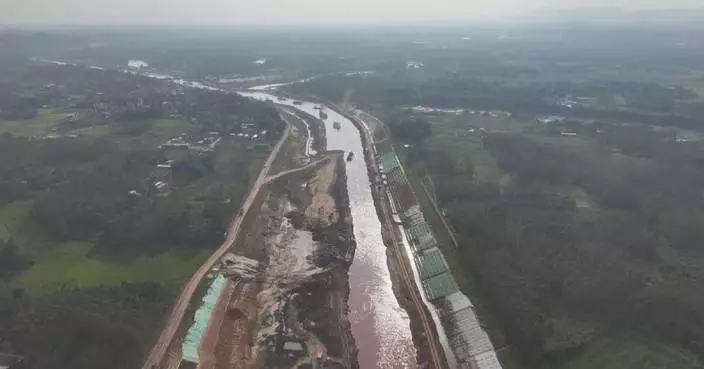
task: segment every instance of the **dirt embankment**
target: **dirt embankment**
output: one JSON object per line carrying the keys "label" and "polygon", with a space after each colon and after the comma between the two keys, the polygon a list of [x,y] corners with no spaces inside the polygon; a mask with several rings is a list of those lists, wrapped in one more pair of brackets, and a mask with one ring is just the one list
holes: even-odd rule
{"label": "dirt embankment", "polygon": [[214,368],[299,368],[326,367],[357,369],[356,348],[348,319],[348,270],[355,247],[347,193],[343,153],[336,151],[325,164],[283,177],[272,183],[269,195],[262,205],[241,247],[242,254],[261,262],[261,275],[254,280],[237,284],[219,331],[218,343],[214,349],[216,361]]}
{"label": "dirt embankment", "polygon": [[357,351],[347,316],[349,311],[347,302],[349,297],[348,269],[351,264],[356,246],[353,234],[352,221],[346,184],[347,180],[345,169],[343,152],[331,152],[331,161],[305,177],[305,186],[290,185],[285,187],[291,202],[299,209],[288,214],[294,227],[311,232],[313,239],[318,245],[313,256],[313,262],[316,266],[325,270],[316,280],[303,284],[296,291],[296,298],[294,302],[300,313],[300,321],[307,325],[307,329],[315,334],[325,344],[327,351],[324,360],[329,364],[334,363],[350,369],[358,368],[356,355]]}
{"label": "dirt embankment", "polygon": [[312,146],[313,150],[320,153],[324,153],[327,147],[326,134],[326,130],[324,122],[319,118],[311,115],[299,110],[295,113],[304,120],[307,124],[311,132],[312,138],[313,139]]}
{"label": "dirt embankment", "polygon": [[289,138],[283,145],[279,154],[273,163],[269,174],[272,175],[285,170],[302,166],[309,162],[305,147],[308,133],[306,127],[294,116],[289,113],[283,112],[284,116],[290,123],[290,129]]}

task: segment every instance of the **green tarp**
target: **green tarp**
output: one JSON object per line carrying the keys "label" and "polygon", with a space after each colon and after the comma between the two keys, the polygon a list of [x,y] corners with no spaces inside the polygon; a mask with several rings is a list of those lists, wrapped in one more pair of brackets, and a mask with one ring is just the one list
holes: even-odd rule
{"label": "green tarp", "polygon": [[186,335],[184,342],[182,344],[182,350],[184,359],[193,362],[198,362],[199,358],[198,349],[204,333],[207,327],[211,313],[214,309],[218,299],[225,284],[226,279],[222,275],[218,275],[212,282],[201,302],[200,306],[195,313],[194,320]]}
{"label": "green tarp", "polygon": [[446,272],[430,278],[423,281],[423,286],[426,292],[428,299],[432,301],[452,294],[458,290],[450,274]]}
{"label": "green tarp", "polygon": [[423,236],[431,232],[427,224],[423,223],[418,223],[420,224],[411,225],[411,226],[407,228],[409,233],[412,238],[415,238]]}
{"label": "green tarp", "polygon": [[380,157],[381,165],[383,167],[383,171],[388,174],[389,173],[400,166],[399,162],[397,158],[394,153],[389,153],[385,154]]}

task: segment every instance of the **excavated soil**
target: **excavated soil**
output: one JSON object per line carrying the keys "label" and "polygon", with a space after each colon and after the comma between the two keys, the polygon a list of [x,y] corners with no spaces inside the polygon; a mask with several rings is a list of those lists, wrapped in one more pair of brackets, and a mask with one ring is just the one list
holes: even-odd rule
{"label": "excavated soil", "polygon": [[215,369],[247,368],[357,368],[356,348],[347,317],[348,311],[347,301],[349,296],[348,271],[355,247],[347,194],[343,153],[329,153],[331,160],[324,165],[283,177],[271,184],[269,193],[244,240],[243,252],[262,263],[261,279],[236,285],[220,327],[215,352]]}

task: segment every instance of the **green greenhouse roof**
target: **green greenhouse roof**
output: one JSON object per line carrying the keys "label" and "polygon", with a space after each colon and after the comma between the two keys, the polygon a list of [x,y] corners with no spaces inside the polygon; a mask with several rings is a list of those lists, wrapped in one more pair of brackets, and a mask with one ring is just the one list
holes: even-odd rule
{"label": "green greenhouse roof", "polygon": [[419,269],[420,274],[422,279],[426,279],[443,273],[449,270],[444,258],[440,250],[436,248],[431,249],[423,252],[419,252],[416,257],[416,259]]}
{"label": "green greenhouse roof", "polygon": [[426,292],[428,299],[432,301],[437,299],[443,297],[447,296],[457,291],[457,288],[450,274],[446,272],[436,276],[430,278],[423,281],[423,286]]}
{"label": "green greenhouse roof", "polygon": [[422,236],[427,234],[431,232],[427,224],[423,222],[424,223],[419,223],[411,226],[407,228],[410,235],[414,238]]}
{"label": "green greenhouse roof", "polygon": [[416,248],[420,250],[424,250],[437,246],[437,241],[434,237],[432,233],[427,233],[427,234],[420,236],[416,238],[415,243]]}
{"label": "green greenhouse roof", "polygon": [[399,167],[400,165],[397,158],[394,153],[387,153],[380,157],[381,164],[385,173],[388,173]]}

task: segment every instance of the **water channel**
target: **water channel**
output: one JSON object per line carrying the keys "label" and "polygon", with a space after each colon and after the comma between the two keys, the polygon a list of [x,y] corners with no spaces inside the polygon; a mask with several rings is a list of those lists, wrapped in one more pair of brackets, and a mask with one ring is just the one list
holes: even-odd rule
{"label": "water channel", "polygon": [[[381,237],[382,227],[377,215],[371,189],[371,182],[364,158],[363,146],[359,129],[348,119],[333,109],[325,108],[329,118],[325,120],[327,149],[355,152],[355,159],[346,164],[347,178],[347,187],[353,220],[356,249],[355,256],[349,272],[350,294],[349,301],[351,329],[358,349],[358,361],[361,369],[409,369],[416,368],[416,350],[413,342],[408,313],[399,305],[394,293],[387,263],[386,248]],[[239,92],[240,95],[264,101],[270,100],[282,105],[286,105],[317,117],[319,104],[304,101],[294,104],[294,100],[286,99],[261,91]],[[169,75],[156,73],[141,73],[150,78],[169,80],[174,83],[194,88],[225,92],[224,90],[201,83],[175,78]],[[51,64],[76,66],[76,64],[46,60],[39,60]],[[265,90],[279,86],[275,84],[253,89]],[[334,122],[340,122],[340,129],[333,128]]]}
{"label": "water channel", "polygon": [[[357,346],[359,350],[358,357],[361,369],[403,369],[416,367],[416,350],[413,343],[409,318],[406,312],[399,304],[393,292],[391,278],[387,263],[386,248],[383,243],[381,233],[381,224],[377,216],[371,190],[371,183],[363,155],[363,147],[359,131],[351,121],[336,111],[326,108],[328,117],[325,121],[328,150],[342,150],[355,153],[355,158],[346,165],[348,182],[347,184],[357,246],[354,260],[350,269],[350,296],[349,300],[351,328]],[[243,92],[242,95],[260,100],[269,100],[298,109],[313,116],[318,116],[317,104],[305,101],[295,105],[292,99],[280,99],[276,96],[262,92]],[[333,127],[334,122],[340,122],[339,131]]]}

